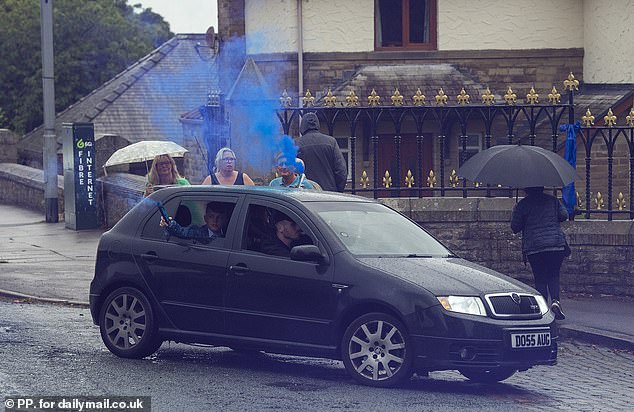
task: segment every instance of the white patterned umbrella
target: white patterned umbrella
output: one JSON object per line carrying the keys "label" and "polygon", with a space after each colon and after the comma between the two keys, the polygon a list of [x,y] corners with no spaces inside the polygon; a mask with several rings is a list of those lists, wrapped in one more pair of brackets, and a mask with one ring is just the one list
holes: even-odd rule
{"label": "white patterned umbrella", "polygon": [[147,161],[153,160],[155,156],[167,154],[173,157],[182,157],[188,150],[173,142],[169,141],[141,141],[136,143],[129,145],[114,152],[104,165],[104,167],[131,163]]}

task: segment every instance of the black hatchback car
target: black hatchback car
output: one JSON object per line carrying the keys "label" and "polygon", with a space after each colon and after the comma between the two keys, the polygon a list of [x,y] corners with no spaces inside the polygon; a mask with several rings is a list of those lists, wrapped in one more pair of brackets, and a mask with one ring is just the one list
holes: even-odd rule
{"label": "black hatchback car", "polygon": [[[555,365],[557,354],[557,338],[553,315],[538,292],[520,282],[456,256],[413,221],[390,208],[365,198],[335,193],[256,187],[183,186],[161,189],[137,205],[109,231],[103,234],[99,244],[94,278],[90,290],[90,312],[108,350],[121,357],[140,358],[154,353],[164,341],[210,344],[238,349],[341,359],[353,378],[369,386],[392,386],[410,377],[413,372],[455,369],[473,381],[498,382],[535,365]],[[170,217],[169,227],[161,226],[161,205]]]}

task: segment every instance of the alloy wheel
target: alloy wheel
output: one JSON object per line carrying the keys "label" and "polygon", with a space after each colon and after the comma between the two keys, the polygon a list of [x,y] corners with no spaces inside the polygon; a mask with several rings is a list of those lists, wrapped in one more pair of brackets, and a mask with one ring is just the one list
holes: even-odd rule
{"label": "alloy wheel", "polygon": [[411,357],[407,343],[408,338],[404,329],[396,319],[384,314],[369,314],[353,323],[346,334],[346,352],[345,360],[346,366],[356,379],[363,383],[378,386],[391,386],[403,379],[410,376]]}
{"label": "alloy wheel", "polygon": [[119,356],[135,358],[147,356],[155,351],[162,342],[156,338],[156,329],[152,309],[146,297],[139,291],[133,288],[126,287],[115,290],[105,299],[100,318],[100,327],[102,338],[109,350]]}

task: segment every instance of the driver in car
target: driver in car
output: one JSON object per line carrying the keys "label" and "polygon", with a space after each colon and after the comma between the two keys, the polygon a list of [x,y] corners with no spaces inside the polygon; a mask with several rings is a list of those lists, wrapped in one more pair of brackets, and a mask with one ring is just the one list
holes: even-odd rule
{"label": "driver in car", "polygon": [[183,227],[175,221],[170,218],[169,225],[162,216],[161,218],[160,225],[165,228],[168,234],[181,238],[188,239],[207,239],[211,240],[216,238],[225,236],[225,227],[228,220],[227,206],[223,203],[217,202],[209,202],[206,206],[206,211],[204,217],[205,224],[200,226]]}
{"label": "driver in car", "polygon": [[301,229],[293,220],[283,213],[278,212],[273,215],[273,220],[275,228],[275,232],[274,237],[263,241],[261,247],[261,251],[267,254],[284,257],[290,257],[290,250],[295,246],[308,244],[312,244],[311,238],[303,233]]}

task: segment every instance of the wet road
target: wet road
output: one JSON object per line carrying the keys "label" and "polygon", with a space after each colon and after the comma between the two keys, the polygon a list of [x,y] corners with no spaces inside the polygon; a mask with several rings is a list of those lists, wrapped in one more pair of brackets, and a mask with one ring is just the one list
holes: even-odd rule
{"label": "wet road", "polygon": [[105,349],[100,339],[98,328],[92,324],[88,310],[58,305],[26,304],[0,298],[0,397],[11,395],[33,396],[38,395],[151,396],[152,411],[197,410],[249,411],[276,410],[302,411],[347,410],[384,411],[487,410],[491,411],[554,410],[627,410],[634,390],[634,354],[575,342],[564,342],[560,347],[559,364],[554,367],[538,367],[516,375],[501,384],[487,385],[470,383],[456,372],[432,372],[429,378],[414,378],[404,386],[394,389],[377,389],[357,385],[349,378],[340,362],[329,360],[265,354],[247,355],[224,348],[212,348],[164,343],[157,355],[141,360],[119,359]]}

